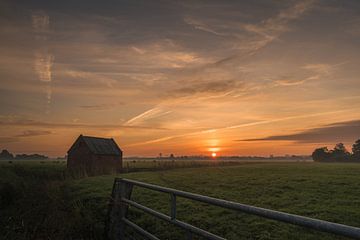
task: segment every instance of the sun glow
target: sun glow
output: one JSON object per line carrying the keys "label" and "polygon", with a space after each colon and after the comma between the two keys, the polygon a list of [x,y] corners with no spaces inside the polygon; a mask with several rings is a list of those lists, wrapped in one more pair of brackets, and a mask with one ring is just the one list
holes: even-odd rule
{"label": "sun glow", "polygon": [[211,156],[214,158],[218,155],[217,154],[216,152],[212,152]]}
{"label": "sun glow", "polygon": [[221,149],[218,147],[212,147],[208,149],[210,152],[215,152],[215,153],[219,151]]}

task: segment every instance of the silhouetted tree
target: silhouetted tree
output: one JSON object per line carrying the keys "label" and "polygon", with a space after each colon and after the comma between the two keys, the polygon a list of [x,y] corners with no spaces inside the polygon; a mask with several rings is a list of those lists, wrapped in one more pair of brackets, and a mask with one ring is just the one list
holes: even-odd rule
{"label": "silhouetted tree", "polygon": [[0,159],[5,160],[10,160],[14,158],[13,154],[11,154],[8,150],[4,149],[0,154]]}
{"label": "silhouetted tree", "polygon": [[352,155],[352,159],[355,160],[360,161],[360,139],[359,139],[353,144],[352,149],[353,154]]}
{"label": "silhouetted tree", "polygon": [[352,154],[348,151],[343,143],[339,143],[335,145],[334,149],[329,151],[326,147],[315,149],[312,155],[313,160],[319,162],[328,162],[326,161],[333,162],[339,162],[356,161],[360,162],[360,139],[359,139],[353,144],[352,149]]}
{"label": "silhouetted tree", "polygon": [[315,149],[313,153],[312,152],[312,157],[314,161],[318,162],[322,162],[329,161],[330,159],[330,153],[327,147],[321,147],[323,148],[319,148]]}
{"label": "silhouetted tree", "polygon": [[348,161],[350,158],[350,154],[347,150],[343,143],[339,143],[335,145],[334,149],[330,152],[331,160],[334,161]]}

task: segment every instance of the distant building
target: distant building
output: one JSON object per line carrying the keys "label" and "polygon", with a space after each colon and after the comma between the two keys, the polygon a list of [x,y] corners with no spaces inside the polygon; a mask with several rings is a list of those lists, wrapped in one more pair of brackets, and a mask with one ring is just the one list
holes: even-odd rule
{"label": "distant building", "polygon": [[67,164],[67,168],[74,171],[79,171],[86,174],[91,175],[96,175],[112,173],[119,172],[122,170],[122,150],[118,146],[114,140],[115,139],[93,137],[80,135],[68,151]]}

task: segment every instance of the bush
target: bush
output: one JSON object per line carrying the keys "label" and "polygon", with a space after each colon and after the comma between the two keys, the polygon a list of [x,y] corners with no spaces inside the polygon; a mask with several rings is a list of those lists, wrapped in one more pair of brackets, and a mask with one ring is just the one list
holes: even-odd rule
{"label": "bush", "polygon": [[328,147],[324,147],[316,149],[315,149],[313,153],[312,152],[312,157],[314,161],[318,162],[322,162],[326,161],[330,159],[330,153],[328,149],[326,148]]}

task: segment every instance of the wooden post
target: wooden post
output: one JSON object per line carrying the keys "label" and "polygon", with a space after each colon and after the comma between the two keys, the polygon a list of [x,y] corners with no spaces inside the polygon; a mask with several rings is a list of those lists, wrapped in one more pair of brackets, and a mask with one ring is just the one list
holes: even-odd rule
{"label": "wooden post", "polygon": [[171,220],[175,220],[176,218],[176,195],[172,193],[170,195],[170,214]]}
{"label": "wooden post", "polygon": [[107,238],[111,240],[125,240],[125,225],[121,218],[126,218],[128,209],[128,205],[120,201],[122,198],[126,199],[130,199],[132,191],[133,185],[129,183],[121,181],[121,179],[115,179],[111,198],[109,206],[108,218],[108,222],[106,228]]}

